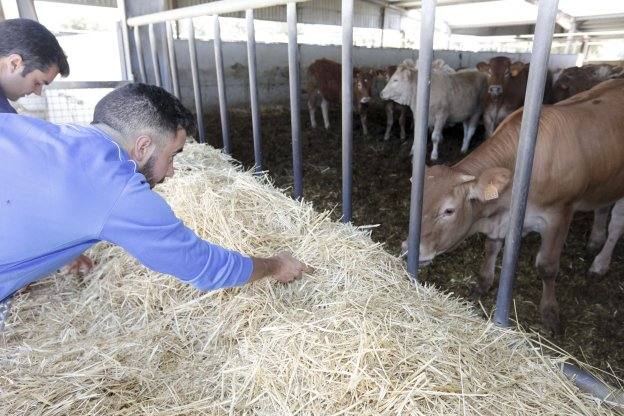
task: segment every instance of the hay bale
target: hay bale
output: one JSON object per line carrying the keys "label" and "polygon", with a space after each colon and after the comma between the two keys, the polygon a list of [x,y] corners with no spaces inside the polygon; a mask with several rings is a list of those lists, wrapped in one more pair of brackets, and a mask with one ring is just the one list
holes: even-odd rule
{"label": "hay bale", "polygon": [[0,353],[0,413],[38,415],[197,415],[202,414],[317,415],[340,414],[366,415],[531,414],[611,414],[611,410],[579,392],[554,369],[566,356],[543,354],[542,346],[520,333],[496,328],[481,319],[467,304],[430,287],[410,285],[402,261],[387,253],[362,230],[330,221],[327,213],[316,213],[310,204],[293,201],[267,183],[241,171],[217,150],[190,144],[181,158],[177,176],[159,188],[185,223],[213,242],[253,255],[269,255],[286,248],[317,269],[315,273],[287,286],[268,280],[241,288],[202,294],[170,277],[148,271],[119,248],[100,243],[91,252],[98,266],[85,280],[59,275],[42,281],[18,295]]}

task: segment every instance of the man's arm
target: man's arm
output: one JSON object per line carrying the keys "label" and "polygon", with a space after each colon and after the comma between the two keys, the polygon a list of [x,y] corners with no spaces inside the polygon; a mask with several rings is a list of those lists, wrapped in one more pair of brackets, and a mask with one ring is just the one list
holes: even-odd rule
{"label": "man's arm", "polygon": [[135,175],[129,182],[116,203],[102,229],[99,238],[119,245],[148,267],[159,272],[169,274],[202,290],[209,290],[237,286],[272,275],[279,281],[289,282],[300,276],[307,266],[285,253],[268,258],[250,258],[234,251],[225,249],[201,239],[192,231],[183,225],[163,199],[157,194],[149,189],[148,185],[139,180],[143,176]]}

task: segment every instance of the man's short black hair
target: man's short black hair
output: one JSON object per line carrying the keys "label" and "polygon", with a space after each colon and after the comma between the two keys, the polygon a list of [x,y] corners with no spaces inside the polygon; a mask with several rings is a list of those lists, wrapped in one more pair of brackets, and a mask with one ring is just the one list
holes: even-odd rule
{"label": "man's short black hair", "polygon": [[69,66],[66,55],[55,37],[49,30],[39,23],[33,20],[19,18],[21,19],[11,19],[0,21],[0,57],[5,57],[14,54],[20,55],[24,63],[24,70],[22,75],[26,75],[34,70],[40,70],[45,73],[51,66],[57,66],[61,76],[66,77],[69,73]]}
{"label": "man's short black hair", "polygon": [[153,131],[159,134],[175,135],[180,127],[190,136],[195,136],[196,132],[195,117],[182,104],[177,98],[161,87],[139,83],[131,83],[118,88],[104,96],[96,105],[92,124],[105,124],[122,134],[126,139],[146,131]]}

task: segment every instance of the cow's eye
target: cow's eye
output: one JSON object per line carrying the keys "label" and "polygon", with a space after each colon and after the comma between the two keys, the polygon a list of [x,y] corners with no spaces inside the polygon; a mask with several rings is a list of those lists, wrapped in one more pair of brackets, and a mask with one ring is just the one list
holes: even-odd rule
{"label": "cow's eye", "polygon": [[443,216],[450,216],[454,214],[455,213],[455,209],[453,208],[446,208],[443,212]]}

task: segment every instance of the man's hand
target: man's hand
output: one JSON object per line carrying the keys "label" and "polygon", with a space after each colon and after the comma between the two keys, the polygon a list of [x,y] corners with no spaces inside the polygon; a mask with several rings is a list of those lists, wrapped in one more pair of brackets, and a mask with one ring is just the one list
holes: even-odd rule
{"label": "man's hand", "polygon": [[66,273],[73,274],[79,276],[83,276],[89,273],[93,267],[93,263],[88,257],[83,254],[65,266],[64,265],[63,271]]}
{"label": "man's hand", "polygon": [[288,283],[301,277],[303,273],[312,273],[314,269],[298,260],[290,254],[286,252],[282,252],[270,258],[252,258],[254,263],[252,275],[250,281],[255,281],[271,275],[277,280],[283,283]]}

